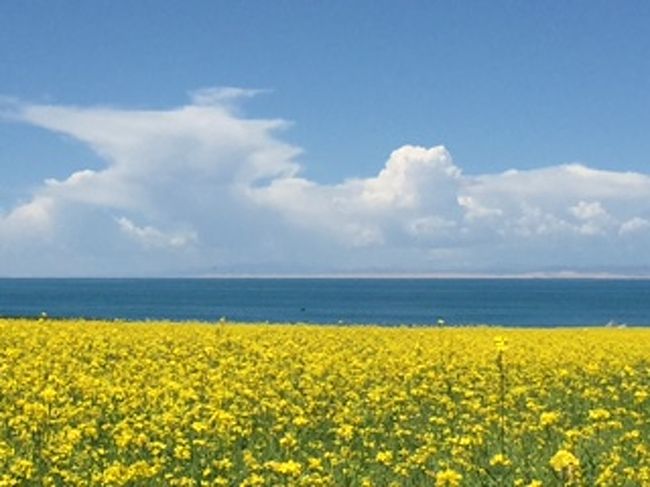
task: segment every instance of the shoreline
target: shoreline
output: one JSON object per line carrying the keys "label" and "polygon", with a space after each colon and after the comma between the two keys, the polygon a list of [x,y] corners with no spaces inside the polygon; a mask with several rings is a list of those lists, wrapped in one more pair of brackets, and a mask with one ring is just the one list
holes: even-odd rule
{"label": "shoreline", "polygon": [[162,325],[185,326],[199,326],[214,327],[212,326],[287,328],[320,328],[363,329],[408,330],[460,330],[467,331],[478,330],[527,331],[558,331],[565,330],[569,331],[612,330],[650,330],[650,325],[631,325],[623,323],[617,323],[601,325],[575,325],[535,326],[487,324],[483,323],[454,325],[447,323],[443,325],[433,324],[409,324],[391,325],[372,323],[334,323],[263,321],[253,321],[217,320],[213,321],[195,320],[153,319],[96,318],[92,317],[61,317],[45,315],[46,316],[0,316],[0,324],[22,322],[44,324],[64,324],[107,325],[111,324],[130,325],[144,325],[157,326]]}

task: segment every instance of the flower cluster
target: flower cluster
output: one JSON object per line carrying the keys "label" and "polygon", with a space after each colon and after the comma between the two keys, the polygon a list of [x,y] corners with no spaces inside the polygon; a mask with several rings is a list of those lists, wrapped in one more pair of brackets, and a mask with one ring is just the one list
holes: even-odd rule
{"label": "flower cluster", "polygon": [[359,485],[372,486],[405,485],[531,485],[650,486],[650,398],[650,329],[538,330],[306,326],[292,325],[134,323],[42,320],[0,320],[0,486],[168,485],[172,486]]}

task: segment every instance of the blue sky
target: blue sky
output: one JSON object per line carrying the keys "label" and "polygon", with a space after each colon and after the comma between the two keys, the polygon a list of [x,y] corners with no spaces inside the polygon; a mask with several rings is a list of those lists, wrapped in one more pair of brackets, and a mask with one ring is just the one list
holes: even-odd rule
{"label": "blue sky", "polygon": [[[229,272],[320,273],[605,271],[628,271],[637,264],[650,265],[639,256],[650,217],[642,188],[650,171],[650,30],[650,5],[646,2],[307,2],[35,1],[0,3],[0,92],[3,117],[0,126],[0,230],[9,242],[29,238],[48,242],[62,253],[56,262],[34,263],[28,252],[5,245],[0,272],[10,275],[126,273],[195,274]],[[132,156],[107,148],[99,135],[84,133],[83,125],[91,122],[121,138],[128,135],[91,113],[102,107],[127,121],[140,110],[158,116],[195,104],[190,94],[210,86],[269,90],[255,95],[245,91],[212,100],[214,114],[225,109],[234,124],[281,119],[288,122],[258,137],[268,138],[264,151],[286,148],[272,170],[261,171],[240,196],[229,202],[233,217],[195,218],[200,209],[191,205],[178,212],[129,203],[72,198],[71,186],[47,186],[46,179],[64,181],[80,171],[118,171]],[[554,187],[571,163],[592,171],[590,178],[607,188],[608,177],[636,199],[608,195],[600,186],[576,192],[562,207],[546,208],[544,203],[552,194],[525,194],[515,210],[512,194],[496,176],[511,168],[522,172],[520,184]],[[138,262],[120,270],[128,244],[106,237],[101,249],[80,246],[82,226],[55,219],[78,212],[94,222],[103,214],[121,233],[145,239]],[[401,196],[396,199],[361,209],[352,180],[373,184],[391,164],[390,153],[408,144],[413,150],[382,180]],[[33,235],[35,224],[15,223],[30,202],[43,211],[42,200],[51,200],[50,233]],[[148,240],[183,234],[195,248],[166,253]],[[135,150],[151,171],[171,170],[166,158],[149,146]],[[458,185],[450,208],[440,203],[426,207],[424,195],[442,186]],[[430,187],[394,186],[420,164],[431,172],[413,177],[431,180]],[[478,215],[490,215],[493,238],[479,239]],[[435,175],[447,164],[462,173],[453,184]],[[215,226],[230,229],[231,239],[224,247],[210,233]],[[192,143],[211,145],[232,132],[218,130]],[[217,178],[205,191],[242,186]],[[182,133],[200,126],[183,118],[173,127]],[[171,146],[170,128],[156,135],[158,146]],[[247,240],[262,240],[275,250],[240,246]],[[329,244],[324,235],[336,233],[336,223],[347,229]],[[216,152],[212,164],[221,165],[230,155]],[[510,232],[522,238],[513,255]],[[262,230],[271,216],[277,217],[278,227]],[[135,179],[131,176],[110,179],[119,186]],[[536,228],[521,229],[522,222],[537,218]],[[417,151],[444,145],[448,153]],[[296,208],[331,207],[326,214]],[[292,244],[272,233],[280,226]],[[259,151],[263,145],[243,146],[237,151]],[[142,183],[137,191],[153,195],[153,188]],[[193,181],[191,161],[186,164],[188,181]],[[622,178],[630,171],[639,177],[633,181]],[[249,191],[267,185],[267,194]],[[312,221],[331,222],[315,229]],[[178,265],[162,269],[161,264],[172,261]],[[84,191],[97,192],[92,181]],[[335,204],[348,205],[341,215]],[[428,231],[425,239],[414,226]]]}

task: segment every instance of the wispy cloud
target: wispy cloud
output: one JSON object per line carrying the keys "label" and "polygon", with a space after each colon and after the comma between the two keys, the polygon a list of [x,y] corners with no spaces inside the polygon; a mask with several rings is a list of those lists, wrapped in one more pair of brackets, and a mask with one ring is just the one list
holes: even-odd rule
{"label": "wispy cloud", "polygon": [[287,121],[245,118],[237,109],[237,101],[261,92],[236,88],[209,88],[192,93],[190,104],[167,110],[137,110],[33,104],[8,99],[1,103],[3,118],[36,126],[77,139],[105,160],[104,168],[76,172],[61,180],[51,179],[42,182],[30,200],[0,214],[0,275],[198,274],[225,272],[448,272],[510,272],[555,269],[606,270],[650,266],[650,260],[641,252],[650,242],[650,175],[640,173],[597,170],[582,164],[566,164],[531,170],[466,176],[443,146],[428,148],[406,145],[395,150],[375,177],[323,184],[302,177],[297,159],[302,150],[282,140],[278,132],[287,126]]}
{"label": "wispy cloud", "polygon": [[269,89],[248,89],[237,87],[210,87],[197,90],[191,92],[191,99],[194,105],[222,105],[225,103],[238,101],[242,99],[254,97],[261,94],[271,93]]}

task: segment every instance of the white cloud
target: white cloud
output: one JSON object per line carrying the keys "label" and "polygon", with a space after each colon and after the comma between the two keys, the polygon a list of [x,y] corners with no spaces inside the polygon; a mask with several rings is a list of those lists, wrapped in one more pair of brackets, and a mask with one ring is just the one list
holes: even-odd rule
{"label": "white cloud", "polygon": [[647,232],[650,228],[650,223],[647,219],[636,217],[634,217],[622,223],[619,230],[619,235],[632,235],[640,233]]}
{"label": "white cloud", "polygon": [[588,203],[581,200],[578,204],[569,208],[570,213],[578,220],[583,222],[577,226],[578,233],[585,235],[605,235],[612,224],[614,224],[614,220],[598,201]]}
{"label": "white cloud", "polygon": [[259,94],[259,90],[218,88],[195,91],[189,105],[167,110],[141,110],[25,104],[14,100],[4,103],[4,117],[36,126],[80,140],[106,161],[103,169],[78,171],[61,180],[47,179],[29,199],[0,215],[0,275],[204,274],[224,272],[502,272],[560,269],[620,269],[650,267],[650,259],[639,252],[650,242],[650,175],[640,173],[597,170],[578,163],[523,171],[512,170],[496,174],[464,175],[444,146],[428,148],[406,145],[392,152],[376,177],[348,179],[336,184],[321,184],[300,176],[299,148],[282,141],[276,133],[289,125],[283,120],[247,119],[237,111],[237,100]]}
{"label": "white cloud", "polygon": [[197,238],[195,232],[167,234],[156,228],[149,226],[139,227],[126,217],[121,217],[116,219],[120,229],[123,233],[137,242],[146,248],[158,247],[167,248],[184,248],[196,242]]}
{"label": "white cloud", "polygon": [[460,170],[452,164],[450,155],[444,147],[425,148],[410,146],[404,146],[392,153],[384,167],[376,177],[365,179],[351,179],[335,185],[322,185],[296,177],[277,179],[267,186],[251,188],[248,192],[249,197],[259,205],[276,210],[279,216],[294,224],[335,240],[343,245],[366,246],[386,244],[392,239],[422,230],[423,217],[429,220],[429,229],[433,220],[443,221],[448,218],[457,218],[461,213],[456,198],[460,182]]}
{"label": "white cloud", "polygon": [[490,208],[484,207],[477,203],[474,197],[467,195],[459,195],[457,198],[458,203],[464,210],[466,219],[471,221],[489,218],[497,218],[503,216],[503,211],[498,208]]}
{"label": "white cloud", "polygon": [[56,201],[49,197],[40,195],[34,197],[30,202],[18,206],[3,217],[1,216],[0,236],[6,245],[10,242],[19,242],[24,238],[40,235],[49,235],[52,231],[55,223],[56,209]]}
{"label": "white cloud", "polygon": [[227,102],[232,102],[244,98],[250,98],[268,92],[268,90],[256,89],[245,89],[237,87],[212,87],[208,88],[200,89],[191,93],[191,99],[194,105],[213,105],[220,106]]}
{"label": "white cloud", "polygon": [[362,190],[361,195],[362,200],[370,206],[378,208],[414,208],[425,205],[433,200],[443,202],[448,206],[448,199],[454,192],[461,175],[460,169],[453,165],[450,154],[444,147],[438,146],[429,149],[407,145],[394,151],[377,177],[361,181]]}
{"label": "white cloud", "polygon": [[606,211],[603,208],[600,202],[594,202],[588,203],[583,201],[579,201],[577,205],[570,207],[569,210],[577,219],[582,220],[589,220],[597,218],[603,218],[608,216]]}

